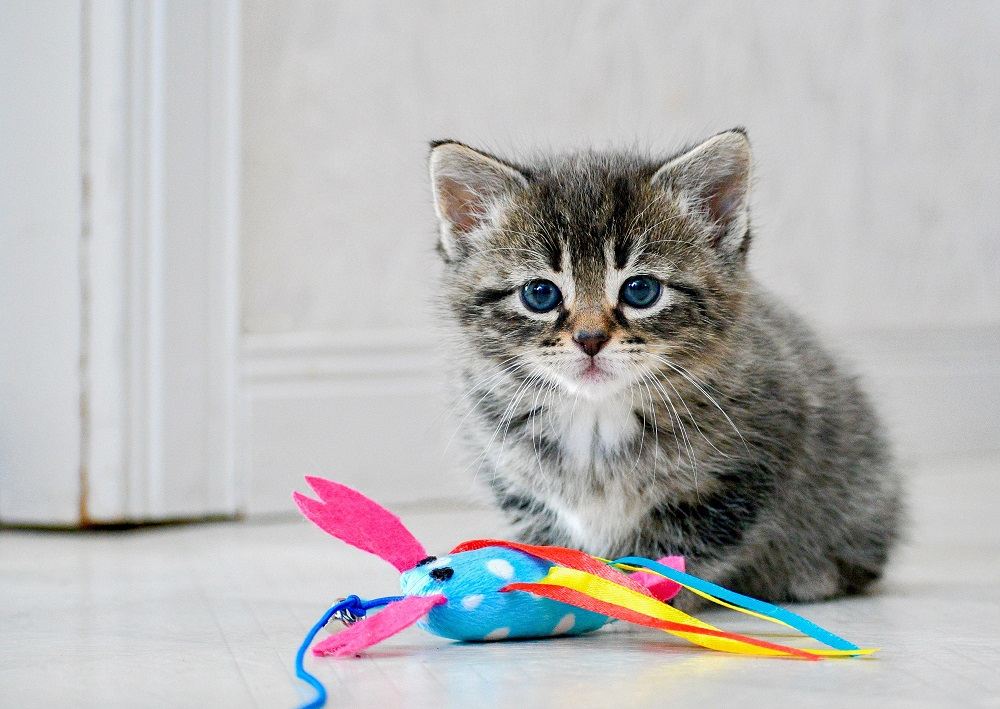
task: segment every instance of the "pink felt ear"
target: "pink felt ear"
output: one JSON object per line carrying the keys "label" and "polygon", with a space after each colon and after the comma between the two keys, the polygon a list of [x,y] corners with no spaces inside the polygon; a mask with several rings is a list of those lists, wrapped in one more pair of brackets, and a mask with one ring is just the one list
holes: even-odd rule
{"label": "pink felt ear", "polygon": [[401,572],[410,569],[427,556],[423,546],[418,542],[395,515],[355,490],[322,478],[306,476],[306,480],[319,497],[320,501],[313,500],[297,492],[292,495],[304,516],[328,533],[358,548],[376,555],[388,562]]}
{"label": "pink felt ear", "polygon": [[435,606],[446,602],[446,597],[442,593],[429,596],[411,596],[391,603],[372,616],[359,621],[342,631],[325,639],[313,648],[313,654],[317,656],[336,656],[341,657],[355,654],[409,627],[426,614]]}
{"label": "pink felt ear", "polygon": [[[631,578],[639,582],[657,599],[664,602],[669,601],[681,590],[681,586],[675,582],[656,574],[644,572],[637,572],[630,575]],[[685,562],[683,556],[669,556],[658,559],[659,563],[679,571],[685,572]]]}

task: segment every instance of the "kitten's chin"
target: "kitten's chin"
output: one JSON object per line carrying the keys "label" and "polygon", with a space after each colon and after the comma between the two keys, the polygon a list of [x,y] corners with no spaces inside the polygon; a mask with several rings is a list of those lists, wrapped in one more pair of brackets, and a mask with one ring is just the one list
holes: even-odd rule
{"label": "kitten's chin", "polygon": [[591,361],[585,361],[572,373],[560,372],[556,377],[560,385],[571,395],[591,400],[599,400],[608,398],[618,394],[627,387],[629,383],[626,377],[605,365],[601,365]]}

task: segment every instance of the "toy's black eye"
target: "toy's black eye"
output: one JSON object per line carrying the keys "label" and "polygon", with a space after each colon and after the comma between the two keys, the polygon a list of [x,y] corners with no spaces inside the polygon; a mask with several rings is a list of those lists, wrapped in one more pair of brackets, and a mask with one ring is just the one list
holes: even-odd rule
{"label": "toy's black eye", "polygon": [[453,568],[445,566],[445,567],[436,568],[430,571],[430,577],[438,581],[446,581],[452,578],[454,574]]}
{"label": "toy's black eye", "polygon": [[534,312],[541,313],[552,311],[562,300],[562,295],[558,287],[550,281],[542,279],[538,279],[527,282],[521,289],[521,300],[528,309]]}
{"label": "toy's black eye", "polygon": [[661,285],[658,280],[650,276],[637,276],[627,280],[621,287],[619,298],[623,303],[636,308],[647,308],[653,305],[659,298],[661,291]]}
{"label": "toy's black eye", "polygon": [[417,567],[423,566],[437,560],[437,556],[428,556],[416,563]]}

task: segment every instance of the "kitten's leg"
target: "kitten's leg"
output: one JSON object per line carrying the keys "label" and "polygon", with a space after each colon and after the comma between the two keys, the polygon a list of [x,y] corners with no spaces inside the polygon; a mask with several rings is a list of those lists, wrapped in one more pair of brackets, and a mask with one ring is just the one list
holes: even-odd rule
{"label": "kitten's leg", "polygon": [[[784,565],[764,562],[744,563],[711,562],[707,564],[692,564],[692,574],[718,584],[736,592],[773,603],[803,603],[823,601],[846,595],[864,593],[881,577],[882,565],[878,563],[865,563],[828,556],[810,558],[802,553],[794,570]],[[674,605],[685,612],[693,612],[714,605],[695,594],[684,591],[675,598]]]}
{"label": "kitten's leg", "polygon": [[566,545],[567,541],[557,532],[555,516],[540,502],[527,496],[496,490],[495,495],[498,504],[508,521],[516,531],[517,540],[524,543],[539,545]]}
{"label": "kitten's leg", "polygon": [[[740,551],[725,560],[701,562],[693,561],[688,568],[691,574],[741,594],[773,603],[806,602],[825,600],[841,595],[840,580],[836,567],[831,563],[818,564],[813,560],[797,575],[783,563],[765,560],[755,559],[752,552]],[[683,590],[675,599],[673,605],[686,612],[700,611],[716,605],[695,594]]]}

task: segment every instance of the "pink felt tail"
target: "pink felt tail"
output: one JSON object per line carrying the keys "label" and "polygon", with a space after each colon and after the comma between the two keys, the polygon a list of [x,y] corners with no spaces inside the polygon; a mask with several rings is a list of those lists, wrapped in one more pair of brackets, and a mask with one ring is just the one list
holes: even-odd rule
{"label": "pink felt tail", "polygon": [[317,656],[336,656],[341,657],[355,654],[407,628],[429,612],[434,606],[446,602],[446,597],[440,593],[430,596],[411,596],[391,603],[374,615],[359,621],[346,629],[325,639],[313,648],[313,654]]}
{"label": "pink felt tail", "polygon": [[360,493],[348,487],[322,478],[306,476],[306,480],[319,497],[319,502],[296,492],[292,495],[303,515],[329,534],[358,548],[376,555],[388,562],[401,572],[411,569],[427,555],[423,547],[395,515]]}
{"label": "pink felt tail", "polygon": [[[639,582],[658,600],[665,602],[673,598],[681,589],[680,585],[662,576],[656,574],[643,572],[637,572],[630,575],[631,578]],[[685,572],[685,562],[683,556],[669,556],[658,559],[659,563],[679,571]]]}

